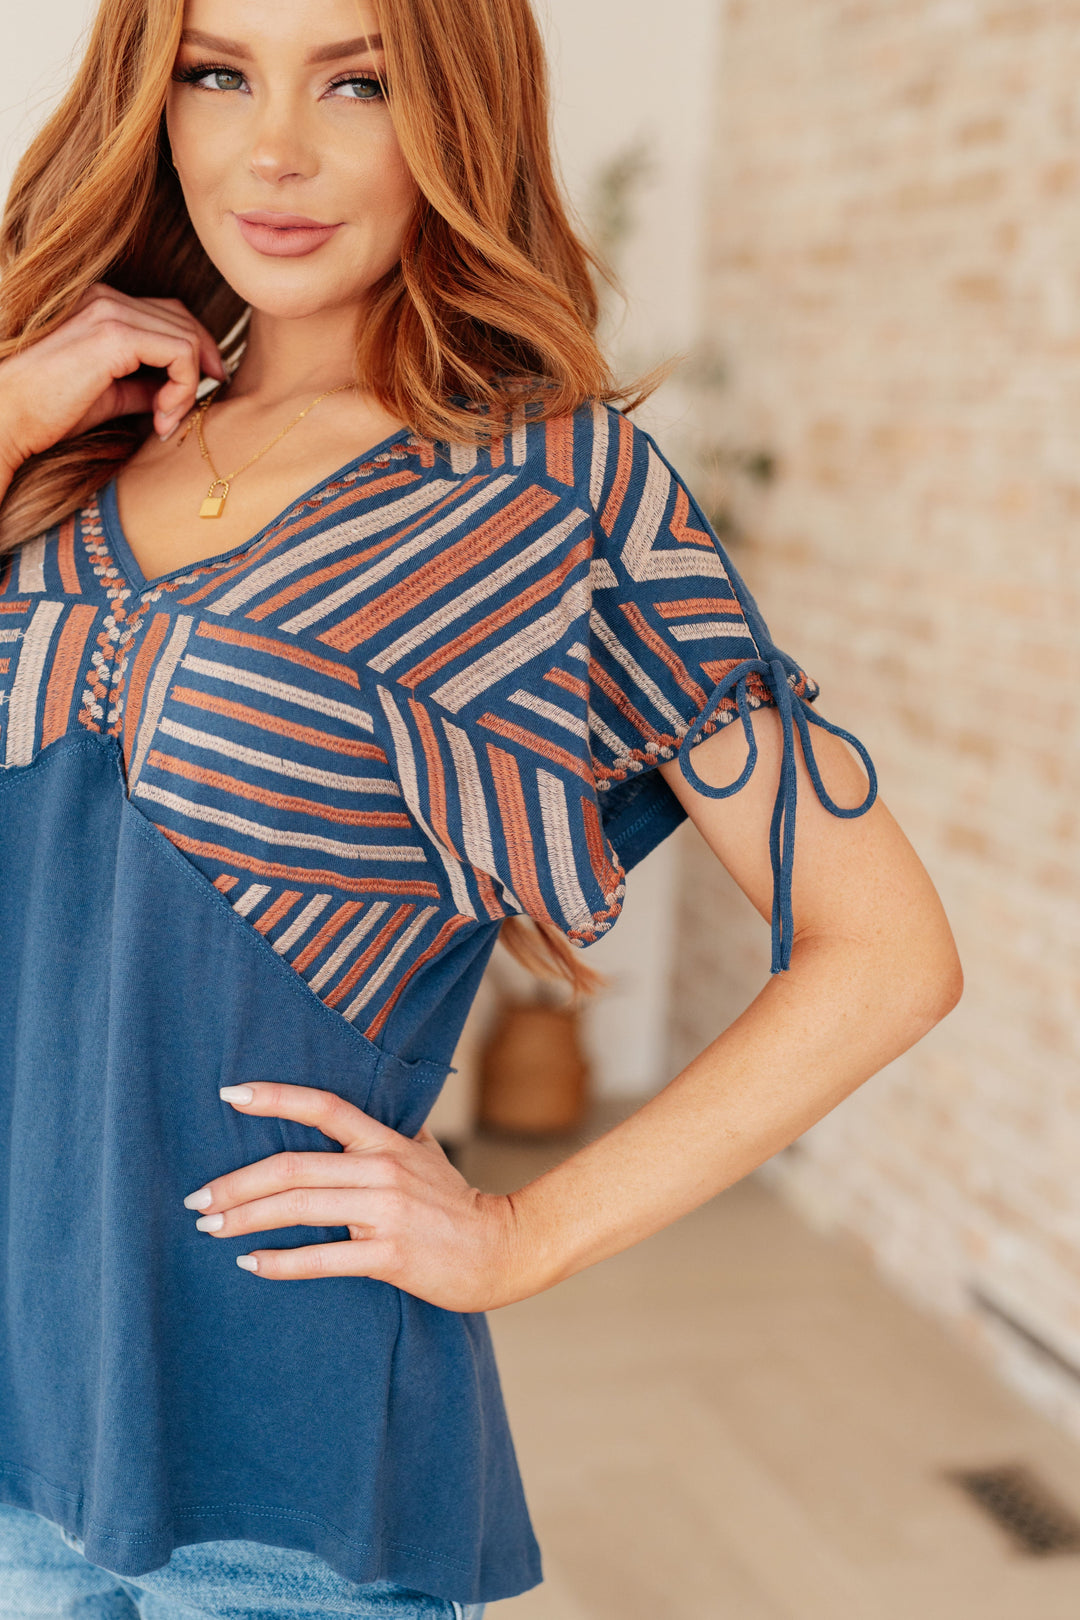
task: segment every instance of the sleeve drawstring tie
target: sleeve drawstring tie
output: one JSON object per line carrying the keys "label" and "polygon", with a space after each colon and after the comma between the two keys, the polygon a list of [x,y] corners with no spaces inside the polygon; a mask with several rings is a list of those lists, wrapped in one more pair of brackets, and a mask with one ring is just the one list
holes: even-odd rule
{"label": "sleeve drawstring tie", "polygon": [[[756,673],[763,678],[775,700],[782,724],[783,748],[780,779],[770,827],[770,850],[774,884],[772,916],[772,973],[783,971],[790,967],[793,928],[792,903],[792,871],[794,854],[797,781],[794,730],[797,725],[806,765],[818,799],[826,810],[840,818],[856,818],[868,812],[877,797],[878,785],[874,765],[865,747],[857,738],[818,715],[792,691],[785,666],[780,658],[743,660],[724,676],[704,709],[682,739],[677,756],[685,778],[700,793],[715,800],[731,797],[749,782],[758,761],[758,746],[751,721],[746,679]],[[748,746],[748,758],[737,780],[718,788],[701,780],[690,761],[689,753],[722,700],[733,692]],[[859,805],[848,808],[837,805],[825,788],[810,740],[810,724],[821,727],[851,745],[860,756],[870,781],[867,795]]]}

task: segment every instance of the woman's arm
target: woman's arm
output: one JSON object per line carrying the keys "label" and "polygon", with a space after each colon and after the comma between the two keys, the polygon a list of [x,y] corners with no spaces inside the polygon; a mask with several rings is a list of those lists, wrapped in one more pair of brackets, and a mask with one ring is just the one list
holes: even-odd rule
{"label": "woman's arm", "polygon": [[[880,801],[862,819],[838,819],[822,808],[800,761],[793,909],[795,930],[790,972],[773,976],[746,1012],[656,1096],[615,1128],[521,1190],[507,1195],[482,1194],[459,1175],[425,1127],[414,1139],[402,1136],[331,1092],[268,1081],[222,1093],[240,1111],[309,1123],[343,1145],[344,1153],[282,1153],[219,1177],[184,1202],[206,1212],[199,1224],[220,1238],[294,1225],[348,1225],[352,1241],[252,1250],[237,1261],[269,1281],[356,1274],[380,1278],[446,1309],[487,1310],[530,1296],[652,1234],[735,1182],[796,1137],[880,1068],[913,1044],[956,1004],[962,983],[957,955],[939,900],[921,863]],[[676,761],[660,768],[710,845],[765,917],[770,914],[772,882],[767,840],[782,747],[777,712],[763,708],[752,716],[762,755],[749,784],[728,800],[710,799],[687,786]],[[746,750],[741,727],[732,724],[691,750],[699,776],[719,784],[737,777]],[[834,799],[854,804],[863,798],[862,774],[842,743],[822,732],[816,755]]]}
{"label": "woman's arm", "polygon": [[[963,987],[959,959],[940,901],[918,857],[880,799],[863,818],[842,821],[824,810],[813,790],[800,751],[793,893],[795,930],[790,971],[773,976],[745,1012],[660,1092],[623,1122],[510,1198],[523,1257],[524,1294],[537,1291],[648,1236],[743,1177],[811,1126],[878,1070],[911,1046],[955,1006]],[[770,916],[772,885],[767,836],[780,765],[780,728],[775,709],[760,709],[752,717],[762,757],[748,785],[728,800],[709,799],[688,786],[675,759],[659,768],[711,848],[764,916]],[[856,804],[865,792],[865,778],[844,744],[825,732],[815,732],[816,758],[836,802]],[[719,784],[735,779],[746,757],[741,726],[730,725],[697,746],[692,761],[705,782]]]}

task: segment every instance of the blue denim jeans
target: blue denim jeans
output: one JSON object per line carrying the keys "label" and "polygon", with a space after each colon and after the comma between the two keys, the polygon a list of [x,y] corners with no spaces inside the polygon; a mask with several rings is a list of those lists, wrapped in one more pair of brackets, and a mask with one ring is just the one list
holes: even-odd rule
{"label": "blue denim jeans", "polygon": [[0,1620],[316,1620],[339,1615],[351,1620],[481,1620],[485,1604],[464,1604],[414,1591],[388,1581],[359,1584],[343,1578],[313,1553],[244,1540],[218,1540],[176,1547],[167,1564],[132,1580],[98,1567],[82,1556],[80,1540],[32,1511],[0,1504]]}

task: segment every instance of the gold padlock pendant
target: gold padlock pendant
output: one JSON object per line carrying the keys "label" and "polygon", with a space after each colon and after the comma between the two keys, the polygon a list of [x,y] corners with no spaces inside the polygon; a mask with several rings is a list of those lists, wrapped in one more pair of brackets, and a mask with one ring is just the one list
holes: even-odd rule
{"label": "gold padlock pendant", "polygon": [[[200,510],[200,518],[209,519],[217,519],[223,514],[229,490],[228,484],[223,480],[218,480],[212,485],[207,497],[203,500]],[[214,495],[214,490],[219,488],[223,489],[223,493],[219,495]]]}

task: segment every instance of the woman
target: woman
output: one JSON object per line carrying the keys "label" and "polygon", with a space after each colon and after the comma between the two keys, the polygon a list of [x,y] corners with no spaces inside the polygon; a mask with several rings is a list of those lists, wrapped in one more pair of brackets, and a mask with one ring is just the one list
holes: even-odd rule
{"label": "woman", "polygon": [[[102,1],[82,73],[21,164],[3,223],[0,374],[0,679],[4,804],[0,904],[7,958],[0,999],[6,1241],[0,1371],[0,1615],[61,1613],[463,1615],[537,1584],[540,1572],[482,1313],[526,1297],[651,1234],[749,1173],[925,1033],[957,1000],[960,974],[949,930],[927,875],[845,746],[809,706],[814,684],[780,651],[683,482],[625,414],[596,347],[589,266],[551,178],[541,46],[523,0],[286,0]],[[686,815],[773,926],[774,975],[745,1014],[636,1114],[535,1182],[504,1198],[471,1189],[423,1126],[499,931],[582,987],[591,978],[577,954],[618,918],[626,872]]]}

